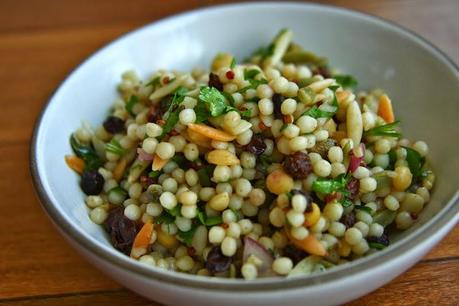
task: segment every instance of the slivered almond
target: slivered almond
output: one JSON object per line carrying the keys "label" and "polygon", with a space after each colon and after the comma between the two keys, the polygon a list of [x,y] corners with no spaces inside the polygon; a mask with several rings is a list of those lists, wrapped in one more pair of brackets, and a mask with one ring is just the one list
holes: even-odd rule
{"label": "slivered almond", "polygon": [[207,158],[208,162],[212,164],[224,166],[228,166],[237,165],[240,163],[239,159],[232,153],[227,150],[219,149],[218,150],[214,150],[208,153]]}
{"label": "slivered almond", "polygon": [[182,132],[182,134],[188,141],[196,144],[199,146],[206,148],[211,148],[211,140],[208,138],[200,134],[189,129]]}
{"label": "slivered almond", "polygon": [[152,170],[154,171],[158,171],[162,169],[167,163],[170,160],[166,159],[162,159],[157,155],[155,154],[153,159],[152,166]]}
{"label": "slivered almond", "polygon": [[203,124],[195,124],[191,123],[189,124],[188,125],[188,129],[198,133],[211,139],[219,141],[231,141],[235,139],[235,136],[229,134],[225,132]]}
{"label": "slivered almond", "polygon": [[333,79],[326,79],[318,81],[317,81],[307,86],[309,88],[315,92],[316,93],[320,92],[326,88],[327,88],[332,85],[336,81]]}
{"label": "slivered almond", "polygon": [[113,178],[118,182],[120,181],[123,176],[125,170],[127,165],[127,162],[125,158],[123,158],[122,157],[115,167],[115,168],[113,171]]}
{"label": "slivered almond", "polygon": [[346,113],[346,128],[348,137],[352,139],[354,146],[359,145],[361,141],[363,130],[363,124],[361,112],[358,104],[355,100],[348,105]]}

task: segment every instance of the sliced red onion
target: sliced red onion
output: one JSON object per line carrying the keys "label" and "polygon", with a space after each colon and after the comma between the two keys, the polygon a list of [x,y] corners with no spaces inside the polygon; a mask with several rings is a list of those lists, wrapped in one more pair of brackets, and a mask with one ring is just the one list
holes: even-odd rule
{"label": "sliced red onion", "polygon": [[365,146],[362,142],[359,147],[358,154],[356,154],[356,151],[358,150],[353,150],[350,155],[349,170],[349,171],[353,173],[359,166],[363,164],[364,157],[365,151]]}
{"label": "sliced red onion", "polygon": [[254,255],[263,262],[258,268],[258,276],[261,277],[275,276],[276,275],[271,269],[273,261],[273,256],[260,244],[252,238],[245,236],[244,241],[243,262],[246,262],[250,255]]}
{"label": "sliced red onion", "polygon": [[141,148],[137,148],[137,152],[139,160],[144,161],[152,161],[154,156],[147,153]]}

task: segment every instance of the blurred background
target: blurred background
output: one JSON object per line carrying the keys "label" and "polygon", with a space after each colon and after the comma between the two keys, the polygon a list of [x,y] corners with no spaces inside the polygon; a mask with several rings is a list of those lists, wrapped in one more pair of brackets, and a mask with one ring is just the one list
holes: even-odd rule
{"label": "blurred background", "polygon": [[[206,6],[227,3],[231,1],[181,0],[63,0],[0,0],[0,88],[1,98],[0,128],[0,190],[3,211],[0,215],[0,305],[156,305],[130,292],[106,277],[75,253],[57,232],[43,212],[33,191],[29,171],[29,142],[35,120],[44,104],[63,79],[82,61],[99,48],[119,36],[140,26],[179,12]],[[351,303],[353,305],[459,305],[459,228],[455,228],[426,258],[409,271],[386,286],[365,297]],[[455,62],[459,63],[459,0],[335,0],[315,2],[340,6],[365,12],[397,22],[431,41],[448,54]]]}

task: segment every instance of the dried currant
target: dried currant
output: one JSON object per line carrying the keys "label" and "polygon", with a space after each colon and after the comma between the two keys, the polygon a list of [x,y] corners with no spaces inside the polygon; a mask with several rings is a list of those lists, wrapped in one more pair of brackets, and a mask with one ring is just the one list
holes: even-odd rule
{"label": "dried currant", "polygon": [[381,245],[387,246],[391,243],[390,242],[388,235],[385,233],[384,233],[379,237],[372,236],[368,237],[367,238],[367,242],[372,243],[370,242],[376,243],[383,244]]}
{"label": "dried currant", "polygon": [[282,103],[285,99],[282,95],[276,93],[272,96],[272,100],[274,107],[274,114],[276,119],[282,119],[281,105]]}
{"label": "dried currant", "polygon": [[104,129],[108,132],[112,134],[115,134],[123,132],[125,128],[124,123],[124,122],[121,118],[114,116],[110,116],[104,121],[103,125]]}
{"label": "dried currant", "polygon": [[253,134],[250,142],[245,146],[245,150],[251,153],[256,155],[260,155],[263,154],[267,147],[264,141],[262,136],[258,134]]}
{"label": "dried currant", "polygon": [[209,80],[208,85],[209,87],[213,87],[220,91],[223,91],[223,84],[220,80],[217,74],[211,73],[209,75]]}
{"label": "dried currant", "polygon": [[223,255],[219,246],[215,246],[209,251],[205,265],[206,268],[209,272],[214,273],[224,272],[228,270],[232,262],[232,261],[231,257],[227,257]]}
{"label": "dried currant", "polygon": [[295,154],[289,155],[285,158],[284,164],[284,169],[295,179],[303,179],[308,176],[312,169],[312,165],[309,157],[307,153],[301,152],[296,152]]}
{"label": "dried currant", "polygon": [[100,194],[103,188],[105,181],[103,176],[96,170],[87,170],[82,173],[81,179],[80,186],[84,193],[88,195],[96,195]]}
{"label": "dried currant", "polygon": [[126,254],[130,253],[133,243],[137,233],[136,223],[125,216],[123,207],[118,207],[109,211],[108,216],[104,223],[104,227],[110,236],[113,246],[120,251]]}
{"label": "dried currant", "polygon": [[346,214],[341,217],[340,222],[344,224],[345,225],[347,229],[352,227],[356,222],[356,217],[354,212],[352,211]]}
{"label": "dried currant", "polygon": [[346,196],[351,200],[353,200],[357,198],[359,191],[360,185],[360,181],[357,179],[353,177],[352,176],[347,184],[346,188],[349,192],[350,193]]}
{"label": "dried currant", "polygon": [[293,262],[295,265],[309,255],[305,252],[306,251],[301,250],[290,244],[287,244],[283,250],[283,256],[290,258]]}

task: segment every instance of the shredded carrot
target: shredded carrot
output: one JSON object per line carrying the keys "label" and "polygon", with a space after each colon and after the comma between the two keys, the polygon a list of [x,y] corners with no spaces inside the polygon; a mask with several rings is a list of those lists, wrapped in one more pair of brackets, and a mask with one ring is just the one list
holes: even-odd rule
{"label": "shredded carrot", "polygon": [[84,160],[76,156],[72,155],[66,155],[65,158],[65,160],[68,166],[73,170],[80,174],[82,174],[84,170],[85,166],[85,164]]}
{"label": "shredded carrot", "polygon": [[326,256],[327,252],[323,245],[315,238],[313,234],[309,234],[305,239],[301,240],[296,239],[291,236],[288,230],[285,230],[286,234],[290,241],[297,247],[303,250],[312,255],[322,256]]}
{"label": "shredded carrot", "polygon": [[203,124],[196,124],[190,123],[187,128],[209,138],[214,140],[221,141],[231,141],[235,139],[236,137],[225,132]]}
{"label": "shredded carrot", "polygon": [[152,166],[152,170],[155,171],[161,170],[167,163],[170,160],[166,159],[162,159],[156,154],[155,154],[153,159]]}
{"label": "shredded carrot", "polygon": [[153,227],[154,229],[153,223],[147,222],[142,227],[135,237],[134,242],[132,245],[131,256],[132,257],[137,258],[141,256],[147,252],[147,248],[150,243],[151,237],[153,234]]}
{"label": "shredded carrot", "polygon": [[378,115],[383,118],[386,122],[387,123],[392,123],[395,121],[395,117],[393,111],[391,100],[390,101],[389,97],[385,94],[380,97],[379,102],[378,111]]}
{"label": "shredded carrot", "polygon": [[125,158],[122,158],[117,164],[114,170],[113,171],[113,178],[118,182],[120,181],[123,176],[124,172],[126,168],[127,162]]}

